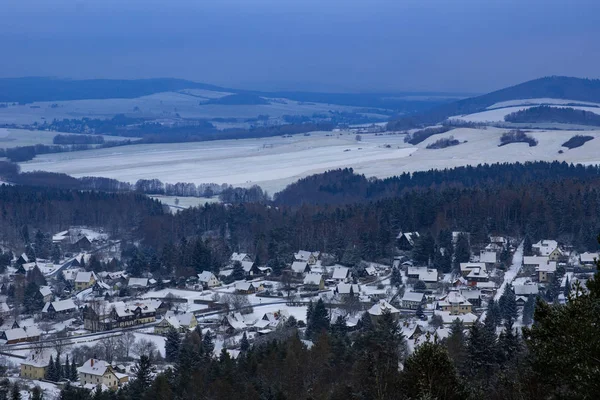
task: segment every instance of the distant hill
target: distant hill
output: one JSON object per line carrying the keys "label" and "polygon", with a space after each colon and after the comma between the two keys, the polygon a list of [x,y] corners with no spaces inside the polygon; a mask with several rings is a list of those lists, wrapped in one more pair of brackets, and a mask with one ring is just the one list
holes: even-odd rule
{"label": "distant hill", "polygon": [[239,94],[234,94],[218,98],[212,99],[202,104],[232,105],[265,105],[270,103],[262,97],[253,94],[245,93],[241,93]]}
{"label": "distant hill", "polygon": [[544,98],[566,99],[593,102],[600,102],[600,80],[596,80],[567,77],[553,76],[533,80],[480,96],[465,99],[439,106],[423,112],[408,116],[403,116],[393,120],[388,125],[388,130],[398,130],[412,128],[418,126],[435,124],[443,121],[450,116],[469,114],[479,112],[496,103],[505,101],[521,99]]}

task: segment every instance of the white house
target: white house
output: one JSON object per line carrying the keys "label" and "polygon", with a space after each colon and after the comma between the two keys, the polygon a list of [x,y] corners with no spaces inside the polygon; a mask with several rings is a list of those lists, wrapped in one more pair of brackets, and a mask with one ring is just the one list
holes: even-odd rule
{"label": "white house", "polygon": [[350,276],[350,269],[346,267],[339,266],[333,269],[332,279],[339,282],[343,282],[347,280]]}
{"label": "white house", "polygon": [[404,308],[415,310],[424,303],[424,293],[418,293],[410,291],[406,291],[403,296],[401,301],[403,309]]}
{"label": "white house", "polygon": [[291,268],[292,272],[296,275],[302,275],[311,271],[310,267],[307,261],[294,261],[291,266]]}
{"label": "white house", "polygon": [[592,253],[586,252],[581,254],[580,255],[580,261],[581,265],[586,266],[594,266],[596,260],[600,259],[600,258],[598,253]]}
{"label": "white house", "polygon": [[248,262],[252,261],[251,257],[246,253],[238,253],[234,252],[231,256],[230,259],[231,263],[236,262],[234,261],[244,262],[244,261]]}
{"label": "white house", "polygon": [[200,282],[205,286],[209,288],[215,287],[220,285],[220,281],[218,279],[212,272],[208,271],[203,271],[202,273],[198,274],[199,282]]}
{"label": "white house", "polygon": [[127,375],[119,374],[112,368],[111,364],[105,361],[92,358],[86,361],[82,366],[78,368],[79,380],[81,385],[104,385],[111,389],[117,389],[121,383],[128,381]]}
{"label": "white house", "polygon": [[148,287],[149,282],[148,278],[133,278],[133,277],[128,279],[128,287],[134,289],[143,289]]}

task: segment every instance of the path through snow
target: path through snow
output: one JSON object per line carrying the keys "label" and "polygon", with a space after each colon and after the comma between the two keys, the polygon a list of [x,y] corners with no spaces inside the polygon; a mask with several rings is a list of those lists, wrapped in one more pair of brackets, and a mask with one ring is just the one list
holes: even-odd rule
{"label": "path through snow", "polygon": [[522,267],[523,255],[523,250],[524,242],[521,242],[513,255],[512,264],[510,268],[505,272],[504,276],[504,280],[502,284],[496,293],[494,300],[498,301],[504,292],[505,288],[508,283],[512,283],[517,276]]}

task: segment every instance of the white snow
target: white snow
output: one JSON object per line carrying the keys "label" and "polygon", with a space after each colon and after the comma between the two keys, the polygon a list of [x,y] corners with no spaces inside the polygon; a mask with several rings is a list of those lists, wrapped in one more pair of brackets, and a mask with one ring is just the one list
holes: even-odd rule
{"label": "white snow", "polygon": [[504,292],[506,285],[513,282],[517,276],[522,266],[523,256],[523,249],[524,243],[522,242],[518,247],[513,255],[512,264],[510,268],[505,272],[504,276],[504,280],[500,287],[497,291],[494,297],[495,300],[498,301]]}
{"label": "white snow", "polygon": [[[503,122],[506,115],[519,111],[528,109],[535,106],[512,106],[514,107],[497,108],[471,114],[451,117],[452,120],[460,120],[470,122],[482,123]],[[551,105],[552,107],[561,108],[571,108],[591,112],[596,114],[600,114],[600,107],[571,106],[557,106]]]}
{"label": "white snow", "polygon": [[575,100],[562,99],[546,98],[534,98],[532,99],[519,99],[507,101],[496,103],[488,107],[487,109],[493,109],[507,107],[516,106],[543,105],[559,105],[576,104],[585,105],[596,106],[600,107],[600,103],[589,102],[585,101]]}

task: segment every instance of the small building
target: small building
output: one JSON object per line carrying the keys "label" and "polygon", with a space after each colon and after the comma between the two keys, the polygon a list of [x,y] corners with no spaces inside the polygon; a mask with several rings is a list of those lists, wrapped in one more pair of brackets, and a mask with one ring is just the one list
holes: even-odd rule
{"label": "small building", "polygon": [[43,348],[39,349],[35,349],[30,352],[26,359],[21,362],[20,367],[20,376],[27,379],[40,380],[44,379],[46,374],[50,359],[50,357],[56,357],[56,352],[49,348]]}
{"label": "small building", "polygon": [[20,274],[25,275],[34,269],[38,268],[36,262],[32,262],[28,263],[21,264],[17,267],[16,272],[16,273]]}
{"label": "small building", "polygon": [[160,322],[156,326],[155,324],[154,333],[162,335],[164,334],[172,328],[182,333],[194,329],[197,325],[197,320],[193,313],[188,313],[176,314],[172,312],[168,312]]}
{"label": "small building", "polygon": [[[22,265],[25,264],[30,263],[30,261],[28,257],[25,253],[22,253],[18,258],[16,261],[16,262],[18,265]],[[36,260],[31,260],[34,261]]]}
{"label": "small building", "polygon": [[140,290],[147,289],[149,285],[149,281],[148,278],[138,278],[130,277],[128,281],[128,285],[127,283],[128,288],[136,290]]}
{"label": "small building", "polygon": [[29,327],[17,328],[6,330],[0,333],[0,339],[6,340],[6,344],[15,344],[25,342],[32,342],[39,341],[41,334],[40,330],[34,326]]}
{"label": "small building", "polygon": [[579,260],[581,265],[585,267],[595,267],[596,265],[596,260],[600,259],[599,254],[600,253],[593,253],[585,252],[581,254],[580,255]]}
{"label": "small building", "polygon": [[324,280],[322,274],[318,273],[308,273],[304,278],[303,284],[304,284],[305,289],[312,290],[324,290]]}
{"label": "small building", "polygon": [[548,264],[544,265],[540,265],[536,268],[536,272],[538,275],[538,281],[541,283],[545,283],[550,281],[556,271],[556,262],[554,261],[550,261],[552,262],[548,262]]}
{"label": "small building", "polygon": [[238,261],[241,262],[251,262],[252,260],[250,256],[246,253],[239,253],[235,252],[231,255],[230,260],[231,263]]}
{"label": "small building", "polygon": [[424,267],[417,267],[407,266],[406,277],[420,280],[424,282],[428,288],[433,288],[438,282],[438,271],[435,269],[431,269]]}
{"label": "small building", "polygon": [[481,262],[463,262],[465,263],[460,263],[461,276],[462,275],[465,279],[469,275],[471,271],[476,270],[481,271],[485,271],[486,267],[485,263]]}
{"label": "small building", "polygon": [[437,311],[436,314],[442,317],[443,325],[451,325],[457,318],[461,321],[465,327],[471,326],[477,321],[478,317],[472,313],[460,314],[453,314],[447,311]]}
{"label": "small building", "polygon": [[360,285],[356,284],[343,283],[339,283],[333,291],[341,297],[359,296],[360,294]]}
{"label": "small building", "polygon": [[497,266],[497,253],[494,251],[481,250],[480,255],[479,261],[485,264],[487,270],[490,270]]}
{"label": "small building", "polygon": [[400,316],[400,310],[399,310],[384,300],[381,300],[375,304],[367,311],[374,322],[378,321],[385,312],[389,312],[393,317],[396,322]]}
{"label": "small building", "polygon": [[252,261],[241,261],[242,269],[243,269],[246,276],[252,276],[256,274],[261,274],[261,272],[257,265]]}
{"label": "small building", "polygon": [[301,276],[311,271],[311,269],[307,261],[294,261],[291,266],[291,270],[294,275],[297,276]]}
{"label": "small building", "polygon": [[460,290],[460,294],[470,303],[475,307],[481,307],[482,301],[482,291],[478,289],[469,289],[467,290]]}
{"label": "small building", "polygon": [[198,279],[201,284],[205,287],[208,288],[212,288],[218,286],[221,284],[217,277],[211,272],[209,271],[203,271],[202,273],[198,274]]}
{"label": "small building", "polygon": [[398,248],[402,250],[411,250],[414,246],[415,242],[420,236],[418,232],[400,232],[396,238]]}
{"label": "small building", "polygon": [[458,315],[467,314],[472,312],[472,304],[461,294],[457,291],[450,291],[446,296],[442,297],[438,303],[438,308],[445,312],[448,312],[452,315]]}
{"label": "small building", "polygon": [[537,296],[539,293],[539,288],[537,284],[525,284],[521,285],[515,285],[513,286],[514,290],[516,296],[522,296],[526,297],[531,296]]}
{"label": "small building", "polygon": [[469,286],[475,286],[479,282],[485,282],[489,281],[489,274],[483,269],[475,268],[477,269],[471,269],[466,277],[466,278],[468,282]]}
{"label": "small building", "polygon": [[40,286],[40,290],[39,288],[40,293],[42,296],[45,303],[47,302],[51,302],[54,298],[54,296],[50,286]]}
{"label": "small building", "polygon": [[412,310],[416,310],[425,303],[425,297],[423,293],[419,293],[410,291],[406,291],[403,296],[401,302],[403,308]]}
{"label": "small building", "polygon": [[257,290],[254,285],[250,282],[239,282],[235,284],[235,290],[237,293],[244,294],[251,294],[256,293]]}
{"label": "small building", "polygon": [[346,267],[339,266],[335,268],[334,269],[332,275],[332,279],[337,282],[344,282],[348,279],[350,278],[351,274],[350,269]]}
{"label": "small building", "polygon": [[298,252],[294,254],[294,257],[295,261],[299,261],[308,263],[310,265],[315,265],[319,259],[320,255],[320,252],[312,252],[303,250],[299,250]]}
{"label": "small building", "polygon": [[78,311],[78,307],[75,304],[70,298],[66,300],[62,300],[51,302],[47,302],[44,306],[42,310],[42,314],[47,316],[53,318],[58,314],[66,314]]}
{"label": "small building", "polygon": [[75,285],[75,290],[80,291],[84,290],[93,286],[96,281],[98,280],[96,274],[93,272],[89,272],[79,271],[76,276],[74,281]]}
{"label": "small building", "polygon": [[123,383],[128,381],[127,376],[123,374],[117,375],[118,374],[108,362],[92,358],[86,361],[82,366],[78,368],[79,381],[82,386],[90,384],[95,386],[100,385],[104,385],[110,389],[115,390]]}
{"label": "small building", "polygon": [[554,240],[540,240],[540,241],[532,245],[532,250],[539,256],[545,257],[549,257],[558,247],[558,243]]}

